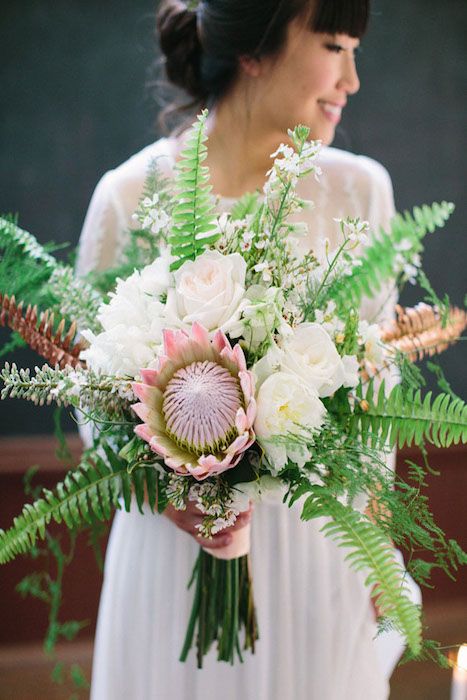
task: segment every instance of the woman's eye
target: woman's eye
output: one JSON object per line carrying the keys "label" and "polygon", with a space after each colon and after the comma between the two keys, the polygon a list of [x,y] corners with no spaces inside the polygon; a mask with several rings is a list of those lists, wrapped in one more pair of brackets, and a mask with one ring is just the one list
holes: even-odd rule
{"label": "woman's eye", "polygon": [[334,44],[330,43],[331,44],[326,44],[326,48],[330,51],[337,53],[340,53],[345,50],[344,47],[338,44]]}
{"label": "woman's eye", "polygon": [[330,51],[339,54],[346,51],[351,51],[354,57],[357,53],[358,54],[362,52],[362,47],[358,46],[354,49],[347,49],[341,45],[334,43],[330,43],[325,45],[326,48]]}

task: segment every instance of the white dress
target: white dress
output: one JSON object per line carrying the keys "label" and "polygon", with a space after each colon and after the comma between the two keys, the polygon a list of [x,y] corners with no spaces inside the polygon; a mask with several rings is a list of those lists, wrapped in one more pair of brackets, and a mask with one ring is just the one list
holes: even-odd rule
{"label": "white dress", "polygon": [[[383,700],[389,697],[389,677],[404,648],[400,636],[394,632],[375,638],[376,627],[368,590],[363,585],[363,575],[351,571],[344,560],[346,552],[319,532],[322,521],[301,522],[299,503],[292,510],[274,500],[256,505],[252,523],[252,568],[260,634],[255,656],[246,654],[245,663],[233,666],[215,661],[215,651],[207,657],[203,670],[197,670],[193,652],[186,663],[178,662],[193,595],[185,589],[199,548],[193,539],[175,527],[167,518],[147,512],[142,516],[135,507],[130,514],[119,511],[115,516],[108,548],[95,644],[91,698],[95,700],[371,700]],[[319,160],[323,173],[320,184],[310,177],[300,183],[299,194],[315,201],[315,209],[299,215],[309,223],[310,239],[302,242],[304,249],[314,248],[328,236],[332,246],[340,236],[334,217],[357,216],[368,220],[373,228],[387,224],[394,210],[391,182],[385,168],[371,159],[324,147]],[[157,156],[162,173],[173,175],[174,141],[162,138],[103,176],[95,191],[83,227],[77,266],[79,274],[111,266],[122,250],[142,190],[148,163]],[[385,292],[364,308],[368,319],[378,310],[392,309],[394,302]],[[419,602],[419,588],[411,582],[414,599]],[[228,208],[230,200],[222,199],[219,208]]]}

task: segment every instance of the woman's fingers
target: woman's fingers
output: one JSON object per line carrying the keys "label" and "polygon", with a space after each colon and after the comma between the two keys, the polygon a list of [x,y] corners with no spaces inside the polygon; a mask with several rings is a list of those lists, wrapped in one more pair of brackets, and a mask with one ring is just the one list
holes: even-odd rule
{"label": "woman's fingers", "polygon": [[186,505],[186,509],[182,511],[177,511],[170,503],[163,513],[176,524],[181,529],[194,538],[200,546],[212,549],[218,549],[227,546],[232,542],[234,532],[244,527],[250,522],[253,508],[251,504],[248,510],[240,513],[237,517],[235,523],[216,534],[211,539],[199,537],[199,529],[204,517],[197,507],[195,502],[189,501]]}
{"label": "woman's fingers", "polygon": [[211,539],[203,538],[196,536],[196,540],[203,548],[212,549],[219,549],[227,546],[231,543],[233,538],[231,534],[222,532],[215,535]]}

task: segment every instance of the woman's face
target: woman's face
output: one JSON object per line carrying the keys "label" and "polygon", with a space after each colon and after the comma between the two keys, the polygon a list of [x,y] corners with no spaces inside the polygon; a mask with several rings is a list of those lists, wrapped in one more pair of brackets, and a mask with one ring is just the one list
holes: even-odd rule
{"label": "woman's face", "polygon": [[356,93],[360,85],[356,69],[354,52],[359,46],[359,40],[344,34],[332,35],[312,32],[300,22],[294,21],[289,26],[285,45],[278,57],[261,59],[257,65],[256,86],[254,100],[262,115],[263,123],[282,133],[300,123],[310,127],[310,138],[320,139],[327,144],[331,143],[349,95]]}

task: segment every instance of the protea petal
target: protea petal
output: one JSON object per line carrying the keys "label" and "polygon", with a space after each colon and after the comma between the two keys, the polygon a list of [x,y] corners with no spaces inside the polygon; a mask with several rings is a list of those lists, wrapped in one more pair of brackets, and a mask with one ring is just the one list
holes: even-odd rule
{"label": "protea petal", "polygon": [[150,443],[151,440],[153,436],[153,434],[149,426],[143,423],[138,425],[134,428],[134,432],[142,439]]}
{"label": "protea petal", "polygon": [[240,345],[236,344],[232,350],[232,355],[235,362],[241,371],[246,371],[247,369],[245,357],[242,349]]}
{"label": "protea petal", "polygon": [[216,352],[220,354],[225,347],[231,349],[231,346],[225,334],[222,330],[218,330],[215,334],[212,342]]}
{"label": "protea petal", "polygon": [[164,329],[164,354],[160,359],[158,369],[141,371],[142,382],[133,384],[133,389],[140,402],[133,407],[135,412],[145,423],[135,428],[136,435],[149,442],[152,449],[163,457],[167,466],[180,474],[189,474],[200,480],[229,469],[237,464],[243,451],[253,443],[255,438],[252,428],[256,413],[256,404],[254,398],[254,376],[247,370],[244,352],[238,344],[232,348],[224,332],[218,331],[210,341],[208,332],[200,323],[194,323],[190,335],[180,330]]}
{"label": "protea petal", "polygon": [[243,434],[247,429],[248,425],[247,420],[247,416],[243,408],[239,408],[236,415],[235,420],[235,425],[237,429],[239,435]]}
{"label": "protea petal", "polygon": [[181,340],[180,336],[183,335],[182,331],[173,330],[169,329],[164,329],[163,332],[164,350],[166,355],[172,359],[177,357]]}
{"label": "protea petal", "polygon": [[144,422],[148,422],[149,415],[151,412],[151,408],[147,404],[143,403],[139,403],[131,405],[131,407],[135,414]]}
{"label": "protea petal", "polygon": [[192,326],[192,338],[200,347],[205,349],[209,352],[210,346],[209,334],[206,328],[199,323],[195,321]]}
{"label": "protea petal", "polygon": [[[153,369],[141,369],[140,373],[144,383],[150,386],[157,386],[157,381],[158,371]],[[159,364],[160,366],[160,359]]]}
{"label": "protea petal", "polygon": [[247,418],[247,424],[250,429],[253,425],[254,421],[256,417],[257,409],[256,400],[252,397],[247,407],[247,412],[246,410]]}
{"label": "protea petal", "polygon": [[248,404],[255,393],[255,380],[254,375],[250,372],[244,370],[239,373],[239,377],[242,389],[246,400]]}
{"label": "protea petal", "polygon": [[132,389],[135,394],[140,400],[142,402],[146,404],[151,405],[155,403],[157,398],[161,396],[160,391],[157,387],[152,386],[142,383],[138,383],[134,382],[132,385]]}
{"label": "protea petal", "polygon": [[228,449],[227,452],[230,454],[235,454],[244,450],[246,445],[250,440],[250,436],[248,432],[246,432],[241,435],[239,435]]}

